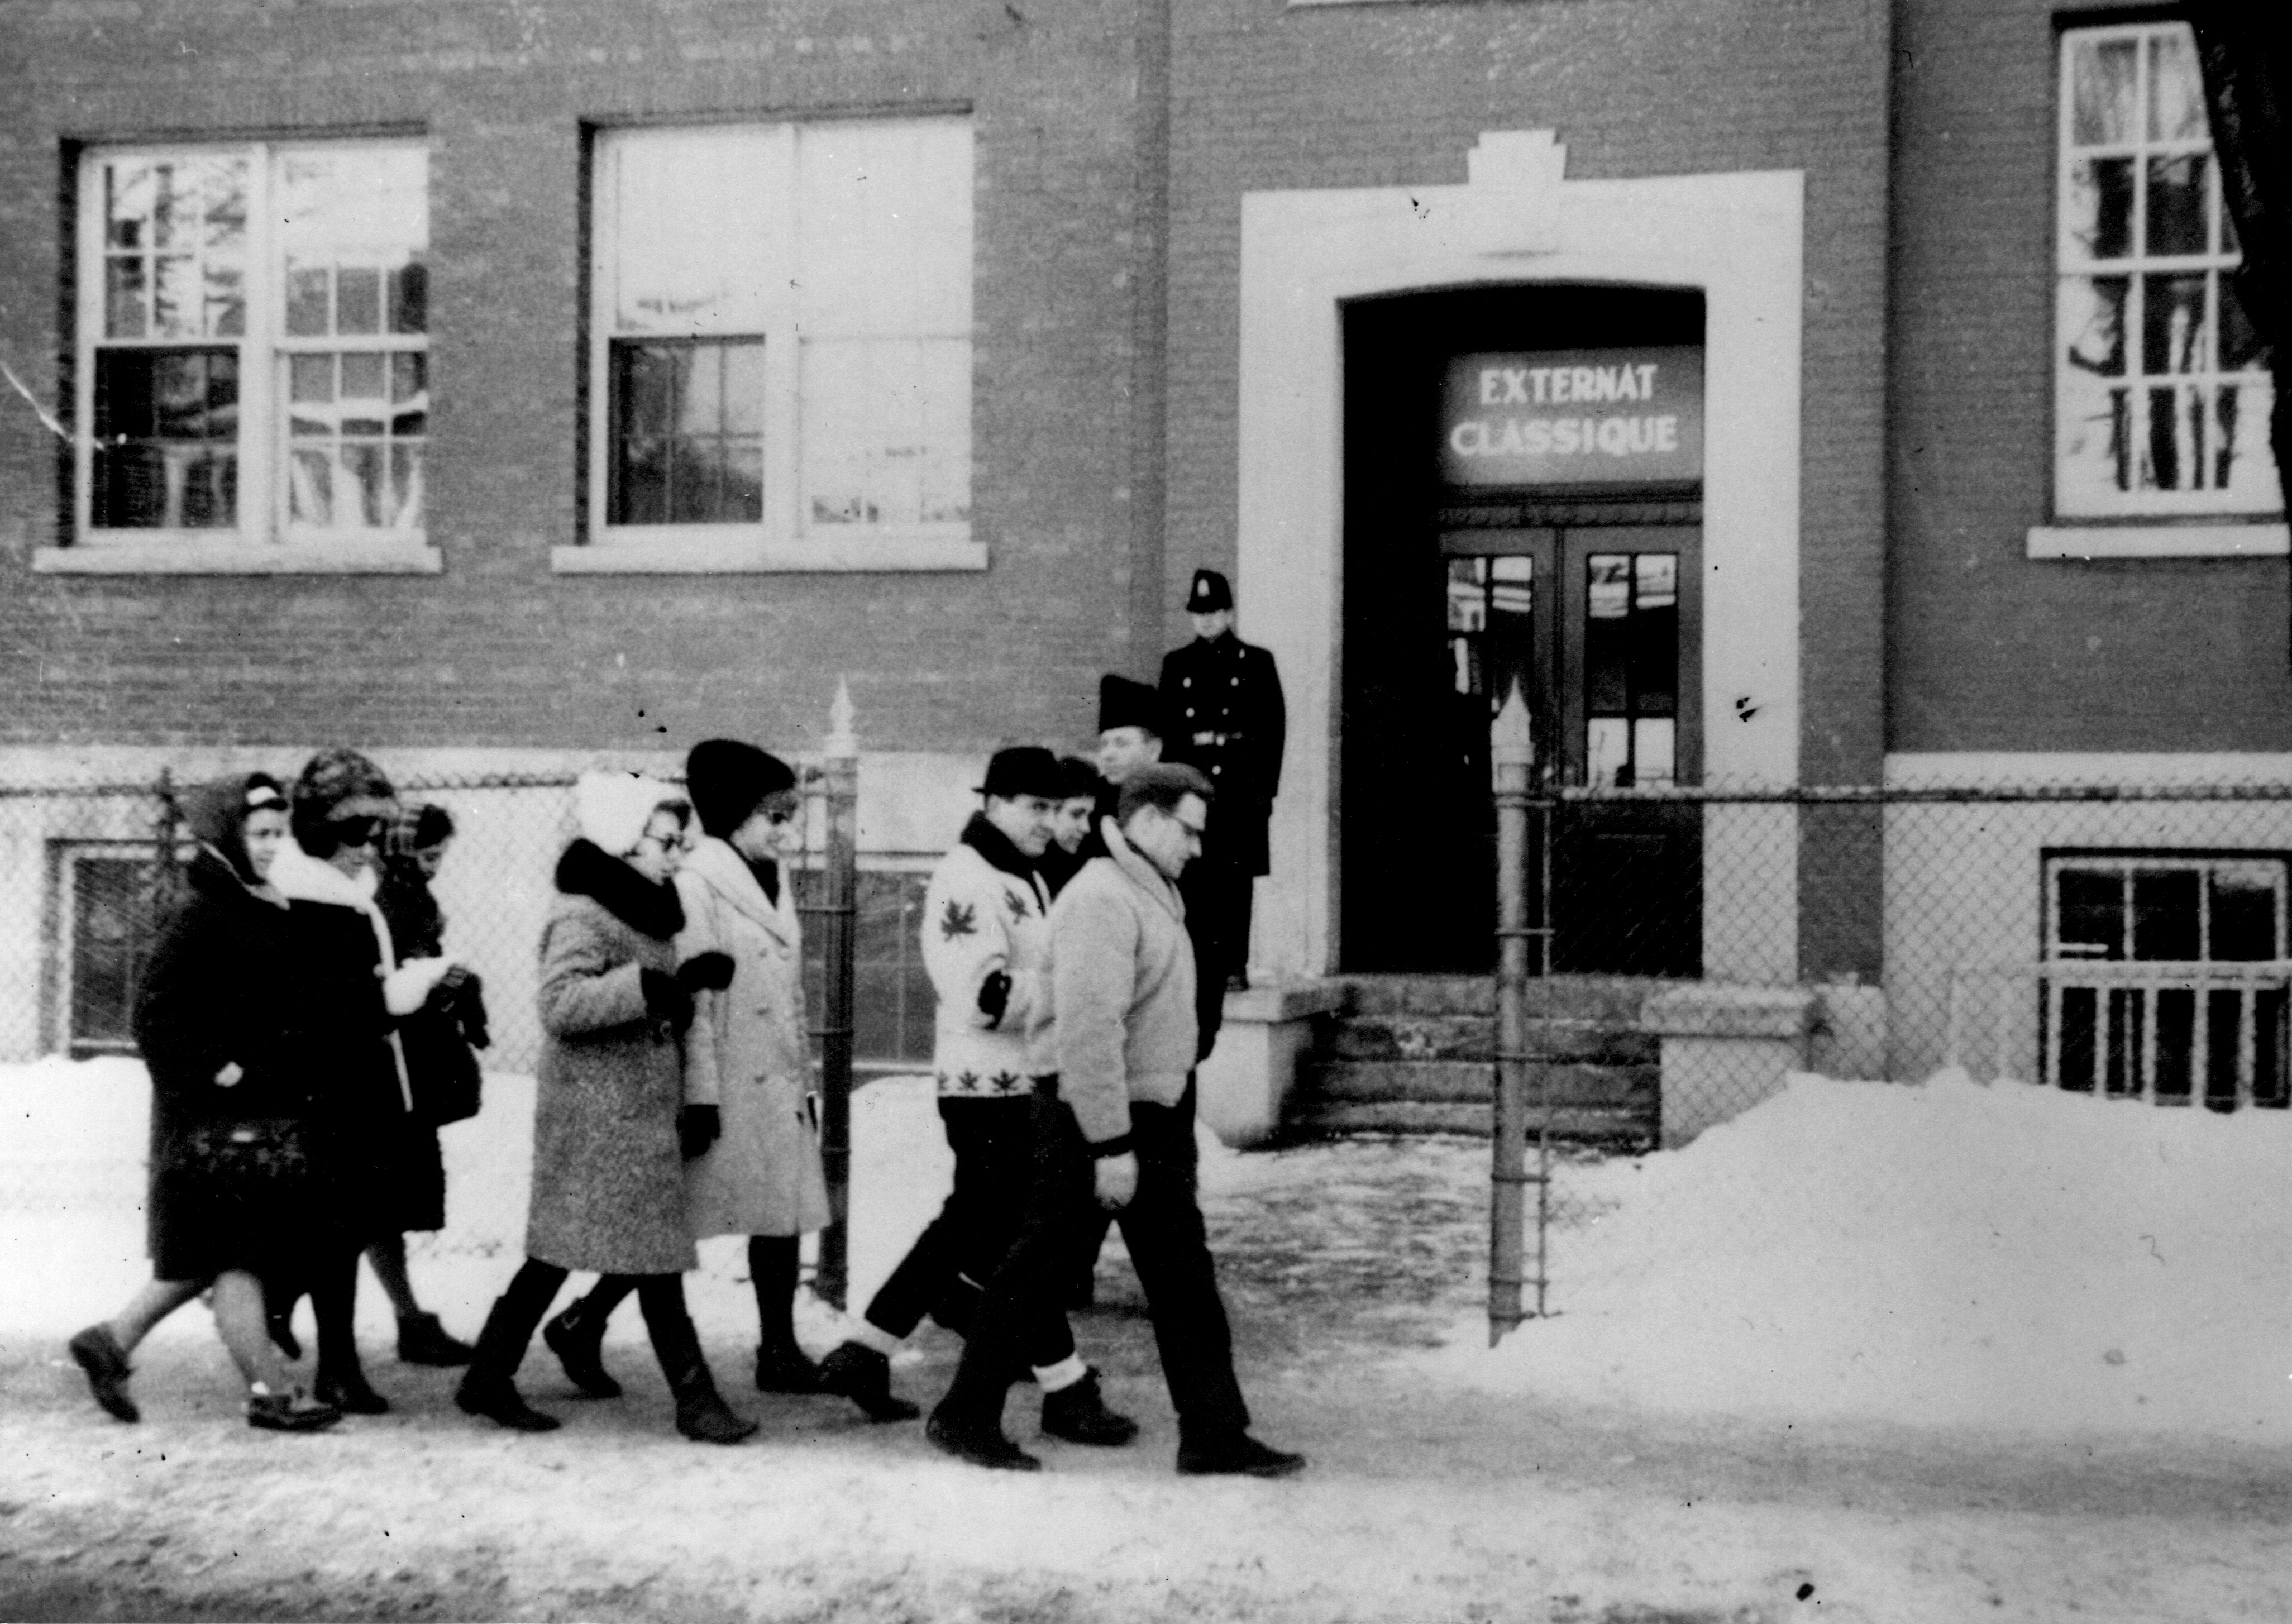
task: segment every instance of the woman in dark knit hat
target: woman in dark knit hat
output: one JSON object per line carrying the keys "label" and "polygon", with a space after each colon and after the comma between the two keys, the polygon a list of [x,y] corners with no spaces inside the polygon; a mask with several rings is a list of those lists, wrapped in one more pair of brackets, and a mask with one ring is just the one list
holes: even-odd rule
{"label": "woman in dark knit hat", "polygon": [[[789,765],[750,743],[713,739],[696,745],[687,759],[687,790],[703,835],[674,877],[686,922],[675,942],[680,960],[712,952],[730,954],[735,967],[729,988],[698,993],[684,1053],[684,1108],[679,1122],[684,1148],[686,1212],[694,1239],[745,1234],[761,1329],[755,1381],[761,1391],[819,1392],[818,1370],[796,1343],[792,1319],[802,1233],[825,1226],[830,1217],[819,1148],[803,987],[801,937],[792,880],[779,867],[780,853],[800,843],[802,802]],[[571,1371],[588,1368],[617,1288],[603,1284],[551,1326],[549,1340]]]}

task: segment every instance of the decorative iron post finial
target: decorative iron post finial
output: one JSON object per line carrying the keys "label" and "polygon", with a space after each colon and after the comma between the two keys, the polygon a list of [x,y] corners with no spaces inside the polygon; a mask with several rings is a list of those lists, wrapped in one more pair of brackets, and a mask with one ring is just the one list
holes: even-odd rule
{"label": "decorative iron post finial", "polygon": [[1531,717],[1517,683],[1510,685],[1504,701],[1490,726],[1490,758],[1493,768],[1532,766],[1535,754]]}
{"label": "decorative iron post finial", "polygon": [[830,731],[822,746],[823,754],[833,758],[845,759],[855,758],[859,753],[854,730],[855,708],[849,692],[847,680],[839,675],[837,690],[830,709]]}

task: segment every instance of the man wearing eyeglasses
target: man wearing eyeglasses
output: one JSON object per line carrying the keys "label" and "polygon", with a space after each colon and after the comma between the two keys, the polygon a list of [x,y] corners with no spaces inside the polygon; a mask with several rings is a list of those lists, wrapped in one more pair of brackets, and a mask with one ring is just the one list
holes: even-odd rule
{"label": "man wearing eyeglasses", "polygon": [[1050,917],[1051,1054],[1059,1070],[1037,1082],[1034,1173],[1024,1227],[981,1304],[951,1387],[931,1418],[926,1434],[939,1449],[982,1467],[1034,1471],[1041,1464],[1003,1433],[1000,1418],[1013,1374],[1024,1361],[1026,1333],[1070,1266],[1074,1232],[1096,1208],[1114,1212],[1143,1286],[1180,1433],[1176,1466],[1182,1475],[1290,1475],[1304,1465],[1303,1457],[1271,1449],[1248,1435],[1249,1417],[1233,1370],[1231,1334],[1196,1199],[1191,1113],[1181,1109],[1197,1046],[1194,957],[1175,882],[1199,851],[1213,789],[1196,768],[1157,764],[1140,767],[1124,780],[1114,817],[1101,824],[1107,854],[1089,861],[1062,893]]}

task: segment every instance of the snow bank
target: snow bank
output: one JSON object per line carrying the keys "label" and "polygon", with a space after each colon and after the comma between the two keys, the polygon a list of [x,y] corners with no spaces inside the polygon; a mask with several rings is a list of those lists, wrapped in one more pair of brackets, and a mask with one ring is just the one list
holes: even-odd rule
{"label": "snow bank", "polygon": [[1679,1151],[1603,1168],[1584,1190],[1618,1204],[1597,1224],[1554,1238],[1557,1317],[1528,1324],[1491,1352],[1482,1327],[1465,1328],[1432,1363],[1445,1377],[1478,1386],[1633,1406],[2028,1429],[2189,1429],[2280,1442],[2292,1436],[2292,1233],[2285,1197],[2292,1160],[2292,1116],[2162,1109],[2006,1082],[1985,1087],[1952,1071],[1917,1087],[1794,1076],[1783,1092]]}

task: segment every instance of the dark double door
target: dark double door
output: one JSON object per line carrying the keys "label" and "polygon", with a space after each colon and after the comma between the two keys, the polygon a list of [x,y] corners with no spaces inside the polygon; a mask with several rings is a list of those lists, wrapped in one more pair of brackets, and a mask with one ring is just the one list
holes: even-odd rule
{"label": "dark double door", "polygon": [[[1489,724],[1514,691],[1529,710],[1541,778],[1549,784],[1650,787],[1698,781],[1701,763],[1699,667],[1700,527],[1693,523],[1594,523],[1403,531],[1348,551],[1342,811],[1341,960],[1350,970],[1481,972],[1494,963],[1495,835],[1490,790]],[[1556,808],[1532,830],[1529,900],[1533,922],[1551,925],[1551,968],[1556,972],[1690,977],[1700,972],[1701,816],[1693,805],[1577,804]]]}

